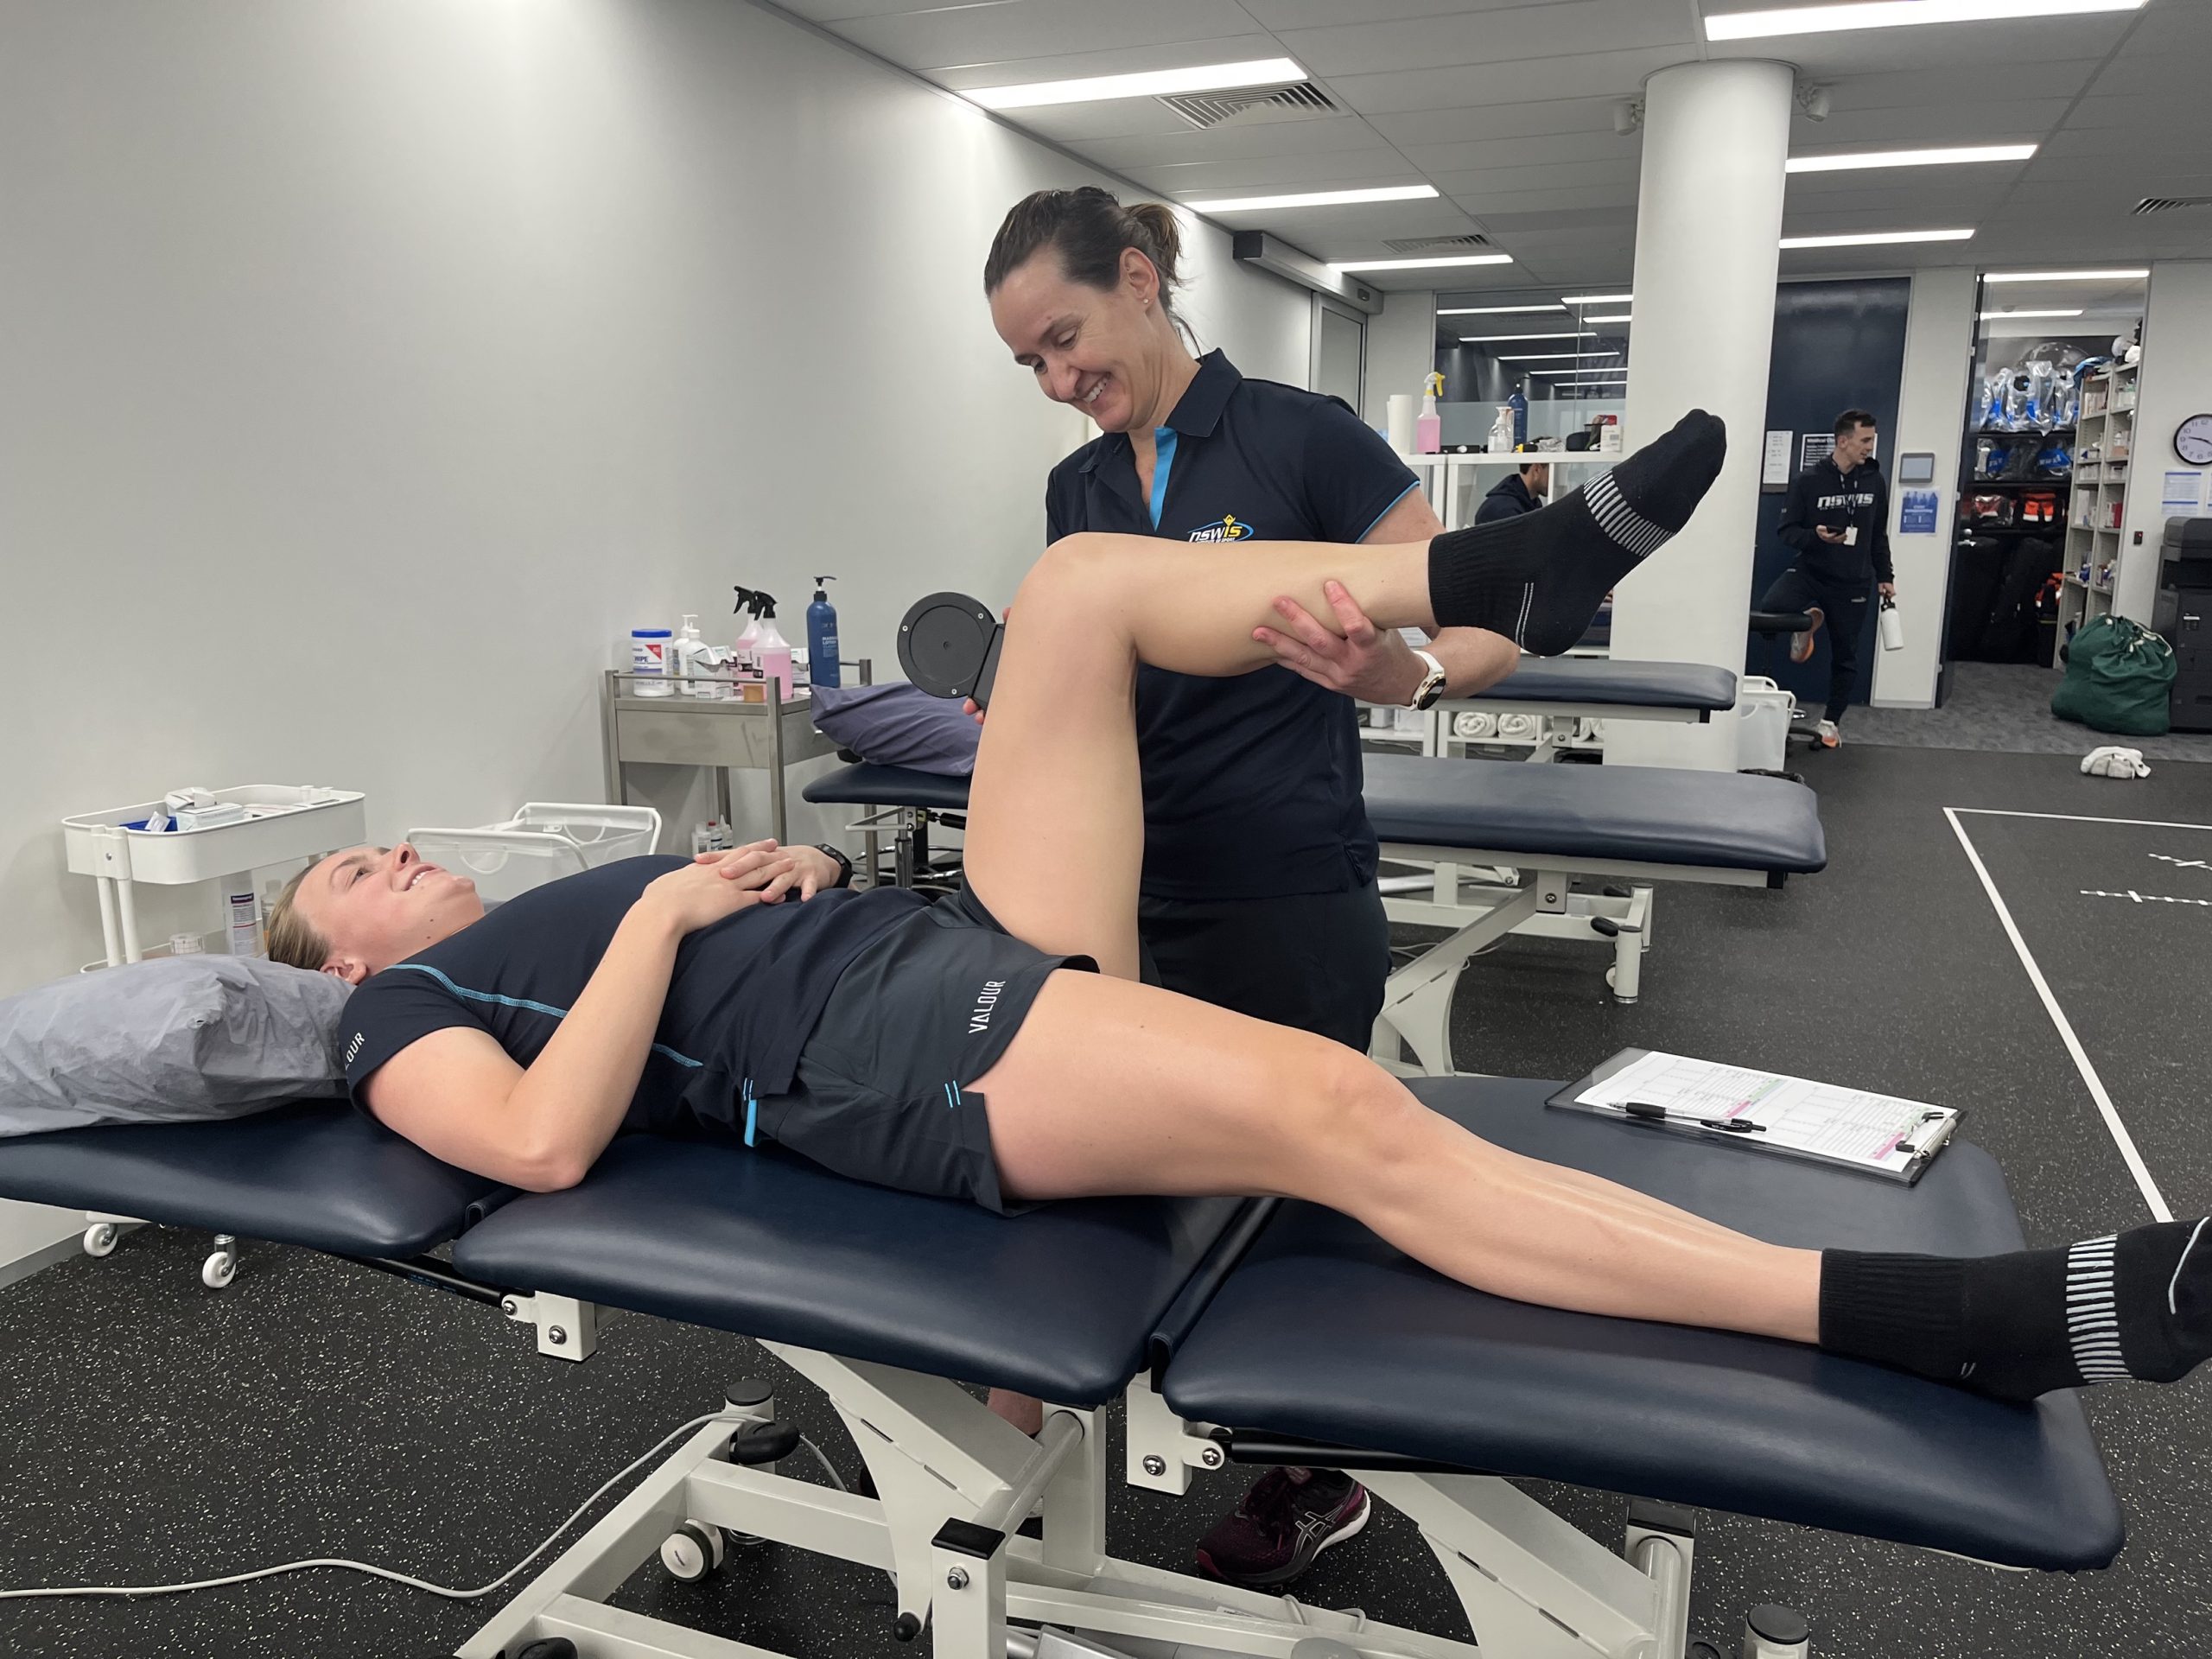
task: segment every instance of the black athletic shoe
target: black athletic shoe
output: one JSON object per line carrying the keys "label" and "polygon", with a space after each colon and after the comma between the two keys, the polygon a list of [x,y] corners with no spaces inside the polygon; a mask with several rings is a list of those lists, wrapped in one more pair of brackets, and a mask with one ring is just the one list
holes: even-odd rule
{"label": "black athletic shoe", "polygon": [[1368,1522],[1372,1505],[1364,1488],[1342,1471],[1314,1470],[1302,1484],[1294,1481],[1287,1471],[1280,1469],[1265,1475],[1247,1493],[1236,1511],[1218,1522],[1196,1547],[1196,1564],[1206,1574],[1245,1586],[1275,1588],[1302,1575],[1323,1551],[1358,1534]]}

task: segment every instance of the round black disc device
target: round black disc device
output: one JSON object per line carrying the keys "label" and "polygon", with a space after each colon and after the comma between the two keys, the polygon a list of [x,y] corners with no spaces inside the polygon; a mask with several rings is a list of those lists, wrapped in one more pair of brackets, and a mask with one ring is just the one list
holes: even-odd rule
{"label": "round black disc device", "polygon": [[899,659],[911,683],[935,696],[948,698],[974,697],[984,678],[1000,626],[988,607],[968,595],[941,592],[921,599],[910,608],[900,625],[898,641]]}

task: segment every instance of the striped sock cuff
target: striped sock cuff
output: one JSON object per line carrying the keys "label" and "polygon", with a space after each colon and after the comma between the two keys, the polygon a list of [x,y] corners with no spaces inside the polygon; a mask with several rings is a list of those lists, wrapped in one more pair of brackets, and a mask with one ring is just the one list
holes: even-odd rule
{"label": "striped sock cuff", "polygon": [[2115,1288],[2115,1236],[2107,1236],[2076,1243],[2069,1249],[2066,1260],[2065,1311],[2072,1357],[2085,1382],[2105,1382],[2131,1377],[2122,1351]]}
{"label": "striped sock cuff", "polygon": [[1591,480],[1584,488],[1585,502],[1599,528],[1621,549],[1641,561],[1669,540],[1672,532],[1637,513],[1625,500],[1611,469]]}

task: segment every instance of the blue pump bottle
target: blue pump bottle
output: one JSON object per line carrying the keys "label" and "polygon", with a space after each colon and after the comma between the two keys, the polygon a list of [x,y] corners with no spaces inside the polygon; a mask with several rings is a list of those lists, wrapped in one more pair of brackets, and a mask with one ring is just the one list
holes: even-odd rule
{"label": "blue pump bottle", "polygon": [[827,596],[824,584],[836,578],[831,575],[817,575],[817,590],[806,613],[809,677],[810,684],[835,688],[841,686],[837,613]]}

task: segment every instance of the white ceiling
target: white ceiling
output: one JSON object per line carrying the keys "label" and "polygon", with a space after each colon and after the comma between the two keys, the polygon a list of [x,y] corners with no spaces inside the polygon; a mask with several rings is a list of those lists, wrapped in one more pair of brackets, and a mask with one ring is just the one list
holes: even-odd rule
{"label": "white ceiling", "polygon": [[[1224,225],[1273,232],[1324,260],[1390,257],[1387,239],[1482,232],[1516,263],[1464,274],[1470,289],[1625,289],[1631,271],[1641,137],[1614,133],[1613,107],[1663,66],[1719,56],[1784,57],[1832,94],[1827,121],[1794,120],[1793,153],[1916,144],[2037,142],[2031,162],[1791,175],[1785,234],[1973,226],[1970,242],[1784,252],[1784,276],[1962,264],[1999,269],[2212,256],[2212,207],[2133,217],[2139,198],[2212,194],[2212,105],[2202,91],[2212,56],[2212,3],[2157,0],[2133,14],[1834,33],[1707,45],[1700,13],[1745,9],[1746,0],[989,0],[925,5],[912,0],[777,0],[783,8],[950,90],[1281,56],[1295,58],[1345,113],[1317,118],[1249,119],[1199,132],[1151,98],[1012,111],[1014,122],[1173,201],[1230,193],[1431,182],[1438,200],[1217,215]],[[1382,286],[1433,286],[1426,272],[1381,276]]]}

